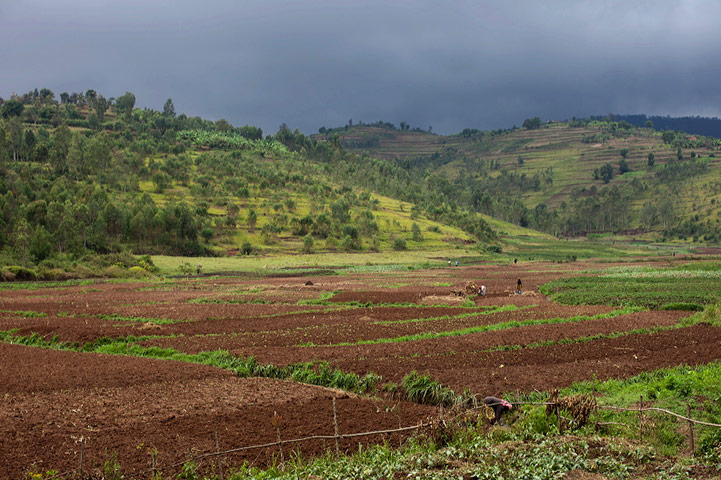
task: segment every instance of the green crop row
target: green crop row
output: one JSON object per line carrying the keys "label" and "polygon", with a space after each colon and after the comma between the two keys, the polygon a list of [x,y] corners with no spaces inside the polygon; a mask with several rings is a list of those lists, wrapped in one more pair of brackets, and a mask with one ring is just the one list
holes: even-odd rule
{"label": "green crop row", "polygon": [[563,279],[550,282],[540,287],[540,292],[545,295],[551,295],[554,300],[560,303],[575,305],[585,304],[634,305],[650,308],[657,308],[669,303],[693,303],[704,305],[721,302],[721,277],[717,276],[621,276],[613,274],[600,276],[586,276]]}

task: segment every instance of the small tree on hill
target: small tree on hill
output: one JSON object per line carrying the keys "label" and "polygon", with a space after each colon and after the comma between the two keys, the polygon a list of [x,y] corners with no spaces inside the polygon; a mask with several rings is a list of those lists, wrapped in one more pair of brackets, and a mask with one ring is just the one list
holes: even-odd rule
{"label": "small tree on hill", "polygon": [[527,129],[536,129],[540,128],[542,123],[540,117],[535,117],[524,120],[524,121],[522,126]]}
{"label": "small tree on hill", "polygon": [[620,175],[630,171],[631,170],[629,165],[625,158],[622,158],[618,163]]}
{"label": "small tree on hill", "polygon": [[248,212],[247,222],[251,232],[254,232],[256,224],[257,224],[257,213],[252,209]]}
{"label": "small tree on hill", "polygon": [[647,165],[653,167],[655,163],[655,154],[652,152],[651,152],[648,154]]}
{"label": "small tree on hill", "polygon": [[603,181],[605,183],[609,183],[610,181],[613,177],[613,167],[610,163],[606,163],[600,168],[599,173],[600,177]]}

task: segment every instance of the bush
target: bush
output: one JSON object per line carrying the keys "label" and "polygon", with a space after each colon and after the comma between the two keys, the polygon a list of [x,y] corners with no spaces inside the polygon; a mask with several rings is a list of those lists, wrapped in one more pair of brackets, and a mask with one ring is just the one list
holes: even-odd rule
{"label": "bush", "polygon": [[12,265],[5,267],[4,269],[14,275],[14,280],[36,280],[38,275],[35,270],[20,266]]}
{"label": "bush", "polygon": [[489,245],[484,249],[489,253],[502,253],[502,247],[499,245]]}
{"label": "bush", "polygon": [[130,276],[134,278],[141,278],[146,277],[148,276],[150,272],[149,272],[145,269],[143,267],[137,266],[133,266],[127,271]]}
{"label": "bush", "polygon": [[398,238],[400,239],[395,239],[393,243],[393,249],[397,251],[407,250],[406,241],[403,239]]}
{"label": "bush", "polygon": [[111,278],[124,278],[129,276],[129,272],[123,266],[117,265],[113,265],[106,267],[103,271],[103,276]]}
{"label": "bush", "polygon": [[244,242],[241,246],[239,251],[239,255],[249,255],[253,252],[253,248],[250,242]]}

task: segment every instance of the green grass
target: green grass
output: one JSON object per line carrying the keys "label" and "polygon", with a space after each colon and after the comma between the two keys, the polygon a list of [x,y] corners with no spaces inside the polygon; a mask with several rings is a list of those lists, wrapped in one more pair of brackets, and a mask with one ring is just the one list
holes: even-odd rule
{"label": "green grass", "polygon": [[373,322],[373,324],[380,325],[387,325],[425,322],[429,321],[448,320],[459,319],[478,316],[487,315],[495,313],[513,311],[536,307],[538,305],[531,305],[520,307],[515,306],[517,305],[492,306],[475,306],[475,303],[472,307],[459,307],[462,308],[481,308],[488,309],[480,312],[472,312],[449,316],[449,315],[438,317],[416,318],[412,319],[380,321]]}
{"label": "green grass", "polygon": [[710,270],[627,268],[603,271],[600,276],[583,276],[552,281],[540,287],[539,291],[545,295],[551,295],[554,300],[560,303],[576,305],[583,304],[634,305],[655,308],[670,304],[693,304],[706,305],[721,302],[721,274],[717,271]]}
{"label": "green grass", "polygon": [[304,347],[325,347],[380,344],[399,343],[447,337],[461,336],[485,332],[502,330],[532,325],[559,324],[584,321],[597,319],[610,318],[626,314],[642,311],[644,309],[637,307],[626,307],[608,313],[591,316],[582,315],[571,317],[564,317],[545,319],[531,319],[523,321],[516,320],[494,324],[477,326],[454,330],[438,332],[424,332],[418,334],[368,340],[359,340],[355,342],[343,342],[335,344],[325,345],[317,345],[310,343],[298,345]]}
{"label": "green grass", "polygon": [[33,311],[15,310],[0,310],[0,313],[12,314],[12,315],[29,318],[36,317],[46,317],[48,313],[42,312]]}
{"label": "green grass", "polygon": [[89,279],[83,279],[81,280],[51,281],[31,282],[4,282],[0,283],[0,291],[13,290],[27,290],[50,289],[65,288],[75,286],[91,285],[96,281]]}
{"label": "green grass", "polygon": [[29,336],[16,335],[18,330],[0,331],[0,342],[69,351],[86,352],[167,360],[208,365],[231,371],[242,377],[261,377],[287,379],[333,388],[338,388],[357,393],[372,392],[383,378],[373,372],[362,376],[332,368],[325,362],[292,364],[281,367],[270,364],[258,364],[254,357],[237,357],[224,350],[206,351],[195,354],[187,354],[171,348],[151,347],[139,346],[138,342],[162,337],[154,336],[114,338],[105,338],[82,345],[76,343],[60,342],[56,336],[49,340],[35,333]]}
{"label": "green grass", "polygon": [[106,314],[99,314],[97,318],[108,321],[118,321],[142,323],[147,323],[159,325],[181,323],[193,320],[174,319],[146,317],[128,316],[123,316],[116,314],[104,315]]}

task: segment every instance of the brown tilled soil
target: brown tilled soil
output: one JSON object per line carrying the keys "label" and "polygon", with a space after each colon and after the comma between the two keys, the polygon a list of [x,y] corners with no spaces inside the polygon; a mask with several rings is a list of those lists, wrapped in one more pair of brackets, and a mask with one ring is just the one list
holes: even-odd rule
{"label": "brown tilled soil", "polygon": [[[423,340],[360,345],[355,342],[527,320],[597,315],[613,309],[605,306],[559,306],[538,293],[538,285],[591,267],[586,263],[470,267],[354,275],[255,279],[247,277],[179,279],[145,283],[107,283],[33,290],[0,292],[0,332],[16,328],[19,335],[57,336],[62,341],[85,343],[105,337],[156,336],[140,343],[145,346],[169,347],[188,353],[221,349],[276,365],[323,360],[338,368],[360,374],[374,372],[395,383],[414,369],[458,390],[468,389],[482,396],[512,391],[547,390],[591,378],[623,378],[648,370],[681,364],[700,364],[721,358],[721,329],[703,325],[658,332],[591,340],[596,335],[674,325],[689,312],[642,312],[609,319],[585,319],[557,325],[540,325]],[[244,379],[212,367],[166,361],[50,350],[0,343],[0,479],[20,477],[29,471],[71,470],[79,466],[81,441],[85,439],[84,468],[92,470],[115,456],[128,473],[141,472],[156,464],[168,472],[177,471],[175,464],[197,454],[272,441],[333,432],[332,398],[337,398],[341,434],[416,424],[435,410],[407,403],[393,404],[308,385],[262,378]],[[281,453],[276,447],[237,453],[223,461],[237,465],[244,460],[262,466]],[[473,299],[477,308],[459,308],[465,299],[452,294],[470,281],[487,286],[489,295]],[[309,456],[336,445],[317,441],[284,446],[286,459],[294,448]],[[305,305],[301,300],[316,300],[328,292],[338,292],[326,305]],[[526,295],[512,295],[517,278],[522,278]],[[519,307],[513,311],[489,311],[507,304]],[[356,440],[341,443],[341,448],[358,448]],[[567,344],[551,342],[583,338],[587,341]],[[274,412],[281,416],[277,431],[273,424]],[[378,435],[364,441],[383,441]]]}
{"label": "brown tilled soil", "polygon": [[[386,403],[329,389],[292,382],[261,378],[241,379],[229,372],[210,367],[169,361],[56,351],[0,343],[0,383],[3,395],[0,399],[0,478],[23,478],[30,470],[36,473],[54,469],[65,471],[79,468],[81,441],[85,440],[84,467],[87,471],[101,470],[105,462],[116,456],[126,473],[138,473],[152,468],[153,452],[157,450],[156,464],[166,472],[178,471],[179,466],[169,467],[198,453],[216,452],[215,435],[221,450],[276,441],[279,432],[283,440],[315,435],[332,435],[334,430],[332,399],[337,398],[339,433],[381,430],[416,424],[436,412],[433,408],[405,402]],[[226,461],[236,465],[246,461],[262,466],[281,452],[276,447],[249,451],[225,457]],[[292,448],[306,455],[313,455],[335,447],[334,442],[312,441],[285,447],[286,459]],[[396,434],[368,437],[360,441],[401,441]],[[358,449],[358,441],[345,440],[339,445],[344,449]],[[276,431],[273,424],[274,412],[282,417]]]}

